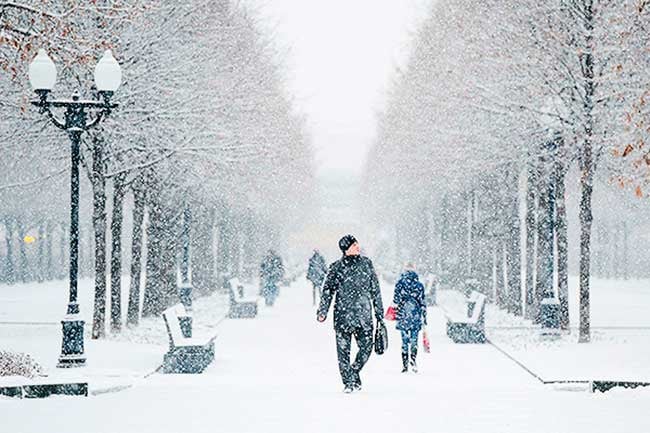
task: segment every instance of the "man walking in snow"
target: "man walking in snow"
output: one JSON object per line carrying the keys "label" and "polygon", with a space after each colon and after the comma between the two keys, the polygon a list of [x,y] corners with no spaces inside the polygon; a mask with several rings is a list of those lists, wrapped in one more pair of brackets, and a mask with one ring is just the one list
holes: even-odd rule
{"label": "man walking in snow", "polygon": [[[353,235],[346,235],[339,242],[339,247],[343,253],[343,257],[332,264],[329,269],[323,288],[323,293],[317,315],[318,322],[325,322],[333,297],[336,296],[334,308],[334,326],[336,338],[339,369],[344,386],[344,393],[361,390],[360,371],[369,359],[373,345],[373,310],[377,322],[383,322],[383,307],[378,279],[371,260],[360,255],[360,247]],[[359,349],[354,362],[350,364],[350,351],[352,335],[354,336]]]}
{"label": "man walking in snow", "polygon": [[307,275],[307,279],[312,283],[313,289],[313,305],[316,305],[317,293],[320,298],[321,292],[321,287],[327,273],[327,266],[324,258],[318,250],[314,250],[313,256],[309,259],[309,265]]}

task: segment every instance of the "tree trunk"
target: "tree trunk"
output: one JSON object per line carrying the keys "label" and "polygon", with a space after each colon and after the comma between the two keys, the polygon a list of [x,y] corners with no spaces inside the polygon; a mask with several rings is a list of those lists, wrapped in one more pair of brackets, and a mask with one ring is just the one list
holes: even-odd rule
{"label": "tree trunk", "polygon": [[611,230],[614,240],[612,244],[609,247],[611,251],[611,260],[609,261],[611,268],[610,278],[615,279],[620,279],[621,275],[621,266],[622,262],[621,251],[622,248],[621,243],[621,239],[622,239],[620,227],[618,224],[614,223]]}
{"label": "tree trunk", "polygon": [[87,276],[86,258],[88,246],[84,244],[84,239],[82,227],[84,226],[80,223],[78,228],[79,232],[78,243],[78,277],[81,278]]}
{"label": "tree trunk", "polygon": [[149,216],[146,235],[147,235],[147,256],[145,278],[146,276],[142,315],[144,317],[160,314],[164,309],[162,289],[162,259],[161,254],[165,246],[162,233],[162,216],[157,203],[152,203],[148,208],[148,212]]}
{"label": "tree trunk", "polygon": [[[430,219],[427,207],[423,206],[417,210],[419,224],[415,224],[416,234],[416,238],[420,241],[415,243],[415,247],[417,251],[417,255],[415,256],[417,268],[424,277],[430,270],[429,258],[431,257],[430,244],[429,240],[430,238]],[[248,230],[246,222],[244,230]]]}
{"label": "tree trunk", "polygon": [[492,268],[493,262],[491,256],[491,251],[493,250],[494,240],[484,235],[479,235],[475,237],[474,246],[475,255],[474,266],[474,273],[472,279],[476,280],[477,284],[476,290],[487,295],[490,302],[496,302],[494,295],[489,289],[489,284],[492,274]]}
{"label": "tree trunk", "polygon": [[95,289],[94,308],[92,332],[92,338],[97,339],[105,336],[106,293],[106,231],[107,227],[106,216],[106,190],[103,166],[104,165],[102,148],[103,144],[100,138],[95,136],[92,140],[93,147],[92,168],[91,178],[93,194],[93,225],[95,237]]}
{"label": "tree trunk", "polygon": [[511,167],[507,178],[510,185],[509,194],[509,208],[508,223],[509,229],[506,235],[507,239],[506,254],[506,263],[508,294],[508,310],[512,313],[519,316],[523,315],[522,302],[521,256],[521,225],[519,213],[519,173],[516,167]]}
{"label": "tree trunk", "polygon": [[[248,214],[243,221],[243,233],[244,245],[248,246],[248,249],[256,250],[258,248],[253,227],[253,218]],[[247,252],[243,254],[243,277],[248,283],[253,281],[255,266],[255,255]]]}
{"label": "tree trunk", "polygon": [[556,167],[556,240],[558,259],[557,263],[558,269],[558,298],[560,305],[560,325],[562,329],[568,330],[570,326],[569,307],[568,278],[568,241],[567,218],[565,194],[566,190],[565,186],[566,172],[564,160],[558,159]]}
{"label": "tree trunk", "polygon": [[21,282],[25,283],[31,280],[29,273],[28,261],[26,253],[25,241],[26,231],[25,225],[21,218],[17,222],[17,229],[19,244],[19,260],[18,271],[19,277]]}
{"label": "tree trunk", "polygon": [[139,322],[140,304],[141,273],[142,267],[143,225],[146,201],[146,194],[145,189],[137,187],[133,191],[134,197],[133,220],[131,267],[131,275],[129,297],[129,302],[127,314],[127,325],[136,327]]}
{"label": "tree trunk", "polygon": [[592,202],[594,171],[593,148],[593,117],[595,88],[594,83],[593,38],[593,4],[591,0],[586,0],[584,6],[584,21],[586,33],[586,50],[583,54],[583,73],[585,93],[584,99],[585,121],[585,134],[581,157],[581,194],[579,218],[581,226],[580,243],[580,309],[579,342],[585,343],[590,341],[590,251],[591,231],[593,219],[592,210]]}
{"label": "tree trunk", "polygon": [[87,247],[86,262],[86,273],[89,275],[93,275],[94,271],[93,272],[94,266],[94,232],[91,227],[88,227],[87,232],[87,239],[86,243]]}
{"label": "tree trunk", "polygon": [[180,240],[181,240],[180,257],[180,273],[182,284],[190,284],[191,280],[191,274],[190,276],[192,262],[191,251],[192,226],[194,225],[196,230],[196,224],[193,223],[192,212],[189,202],[185,202],[183,206],[183,213],[182,218]]}
{"label": "tree trunk", "polygon": [[553,273],[552,264],[549,270],[549,255],[552,255],[553,244],[549,242],[549,238],[548,231],[552,230],[551,223],[548,219],[548,210],[550,206],[548,192],[548,185],[550,181],[547,177],[549,171],[545,170],[539,180],[538,185],[537,228],[537,254],[536,273],[535,296],[536,313],[532,320],[536,323],[540,323],[541,319],[540,312],[540,305],[547,292],[552,291]]}
{"label": "tree trunk", "polygon": [[623,221],[621,229],[623,232],[623,245],[622,252],[621,271],[624,280],[630,280],[630,250],[628,241],[630,228],[627,223],[627,221]]}
{"label": "tree trunk", "polygon": [[62,279],[66,278],[67,270],[68,270],[68,266],[66,258],[67,244],[66,238],[67,232],[66,224],[62,223],[60,224],[61,230],[61,235],[59,247],[59,266],[58,279]]}
{"label": "tree trunk", "polygon": [[537,306],[535,302],[535,280],[536,258],[536,218],[535,193],[538,187],[537,182],[537,167],[533,160],[534,156],[530,155],[527,167],[527,176],[526,213],[526,273],[525,302],[526,306],[525,311],[525,318],[532,321],[537,315]]}
{"label": "tree trunk", "polygon": [[227,276],[232,278],[232,257],[231,253],[233,240],[232,238],[231,221],[231,214],[228,208],[223,208],[219,222],[219,271],[221,277]]}
{"label": "tree trunk", "polygon": [[579,342],[590,342],[590,240],[592,221],[593,221],[592,210],[593,175],[592,168],[587,168],[583,173],[581,179],[581,196],[579,217],[581,226],[580,245],[580,328]]}
{"label": "tree trunk", "polygon": [[503,246],[499,240],[496,247],[493,252],[494,256],[495,278],[495,293],[494,293],[497,306],[502,309],[506,307],[505,300],[505,285],[506,283],[503,277],[504,275],[504,265]]}
{"label": "tree trunk", "polygon": [[80,225],[79,230],[79,275],[85,277],[89,277],[93,275],[93,256],[94,258],[93,244],[92,240],[94,236],[93,230],[86,225]]}
{"label": "tree trunk", "polygon": [[199,207],[195,211],[195,217],[192,222],[191,233],[191,247],[192,255],[191,266],[192,284],[195,290],[202,294],[210,294],[216,287],[217,283],[214,266],[215,260],[213,253],[214,235],[214,210]]}
{"label": "tree trunk", "polygon": [[13,284],[16,282],[15,275],[15,271],[13,257],[13,220],[9,217],[5,217],[5,225],[6,255],[5,270],[6,280],[8,284]]}
{"label": "tree trunk", "polygon": [[144,300],[142,311],[142,316],[158,316],[170,305],[177,300],[176,263],[177,242],[179,233],[176,229],[179,213],[167,208],[160,200],[160,192],[156,192],[158,197],[154,198],[152,193],[149,209],[149,217],[147,231],[147,251],[146,276]]}
{"label": "tree trunk", "polygon": [[111,239],[112,243],[111,254],[110,276],[111,284],[111,328],[112,332],[120,332],[122,325],[122,311],[121,307],[122,299],[121,295],[122,253],[122,241],[123,206],[125,191],[124,180],[125,182],[125,174],[123,173],[115,177],[113,183],[113,202],[111,222]]}
{"label": "tree trunk", "polygon": [[47,281],[53,280],[53,260],[52,241],[54,232],[52,222],[48,220],[46,224],[46,232],[45,249],[46,259],[45,263],[44,276]]}
{"label": "tree trunk", "polygon": [[474,251],[474,245],[476,237],[474,232],[476,228],[475,219],[475,192],[470,190],[466,206],[467,236],[466,257],[467,269],[466,271],[469,278],[473,277],[475,273],[475,265],[473,261]]}
{"label": "tree trunk", "polygon": [[231,269],[231,274],[241,279],[242,270],[241,243],[241,234],[239,225],[238,221],[238,217],[231,219],[230,239],[231,239],[230,245]]}
{"label": "tree trunk", "polygon": [[45,246],[46,231],[45,222],[41,221],[38,227],[38,252],[37,267],[34,273],[38,282],[41,283],[45,280],[45,262],[46,261],[45,254]]}
{"label": "tree trunk", "polygon": [[449,198],[447,194],[445,194],[442,199],[440,210],[440,228],[439,251],[446,251],[445,255],[440,254],[439,269],[439,279],[445,288],[449,289],[458,287],[450,287],[451,280],[450,270],[451,272],[451,259],[453,255],[453,251],[450,248],[451,231],[450,222],[450,209]]}
{"label": "tree trunk", "polygon": [[222,207],[216,223],[217,240],[216,241],[216,265],[218,286],[218,290],[224,290],[224,281],[227,275],[227,259],[225,217],[225,211]]}
{"label": "tree trunk", "polygon": [[259,229],[258,223],[254,216],[250,215],[247,219],[246,228],[246,242],[254,246],[253,251],[251,251],[248,247],[247,252],[244,256],[246,260],[246,264],[245,275],[249,282],[254,282],[257,275],[258,266],[261,260],[262,246],[263,241]]}

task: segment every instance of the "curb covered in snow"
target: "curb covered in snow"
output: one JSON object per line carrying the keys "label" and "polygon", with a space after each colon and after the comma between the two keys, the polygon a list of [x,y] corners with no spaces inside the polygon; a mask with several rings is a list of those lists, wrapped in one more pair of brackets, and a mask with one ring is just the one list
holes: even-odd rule
{"label": "curb covered in snow", "polygon": [[[650,387],[650,383],[641,381],[624,381],[602,380],[546,380],[534,372],[524,364],[506,351],[492,342],[490,339],[487,339],[487,343],[496,349],[505,356],[519,366],[530,375],[532,376],[544,385],[581,385],[586,386],[591,393],[598,391],[603,393],[617,387],[628,389],[634,389],[638,387]],[[575,390],[573,387],[571,390]]]}

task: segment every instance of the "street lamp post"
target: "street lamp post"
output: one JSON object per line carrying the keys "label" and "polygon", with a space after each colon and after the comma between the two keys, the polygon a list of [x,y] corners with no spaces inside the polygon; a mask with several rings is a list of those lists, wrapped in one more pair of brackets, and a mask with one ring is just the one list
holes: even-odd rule
{"label": "street lamp post", "polygon": [[[86,358],[84,352],[84,322],[81,318],[77,297],[78,293],[79,213],[79,177],[80,145],[82,133],[95,126],[118,105],[110,102],[114,91],[118,89],[121,82],[121,68],[110,52],[106,51],[96,66],[94,76],[96,85],[100,98],[96,100],[82,100],[78,92],[74,93],[71,99],[63,100],[49,100],[49,95],[56,81],[56,67],[45,51],[41,49],[30,65],[29,70],[30,84],[39,97],[31,103],[39,108],[39,112],[46,115],[55,126],[67,132],[71,142],[71,179],[70,240],[69,299],[66,315],[62,321],[62,349],[57,367],[72,367],[85,365]],[[65,108],[63,121],[58,120],[52,108]],[[89,112],[95,112],[95,119],[89,120]]]}

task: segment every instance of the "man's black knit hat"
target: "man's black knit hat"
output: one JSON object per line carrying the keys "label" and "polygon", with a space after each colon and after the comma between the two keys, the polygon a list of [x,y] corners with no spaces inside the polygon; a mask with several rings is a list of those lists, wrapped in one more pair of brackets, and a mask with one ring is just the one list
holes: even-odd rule
{"label": "man's black knit hat", "polygon": [[339,242],[339,246],[340,250],[344,253],[355,243],[357,242],[356,238],[352,235],[348,234],[340,239]]}

